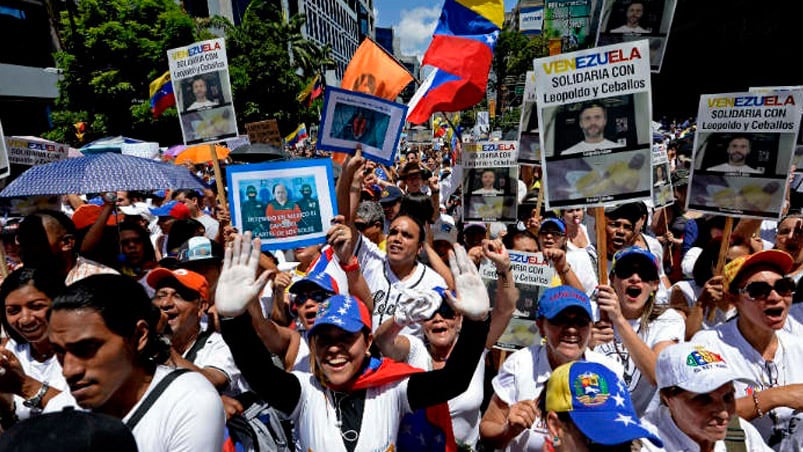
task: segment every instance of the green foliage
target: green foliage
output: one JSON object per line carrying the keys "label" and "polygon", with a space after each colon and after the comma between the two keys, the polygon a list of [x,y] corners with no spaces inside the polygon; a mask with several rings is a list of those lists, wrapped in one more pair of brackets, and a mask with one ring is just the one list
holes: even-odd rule
{"label": "green foliage", "polygon": [[56,141],[79,145],[73,124],[82,120],[87,126],[84,142],[111,135],[122,135],[168,143],[180,142],[180,130],[175,118],[175,112],[164,114],[157,120],[152,119],[149,104],[149,83],[167,70],[167,49],[187,45],[196,40],[195,27],[192,19],[172,0],[83,0],[62,13],[60,28],[63,32],[64,50],[56,54],[56,61],[64,76],[59,85],[59,96],[53,116],[54,128],[44,135]]}

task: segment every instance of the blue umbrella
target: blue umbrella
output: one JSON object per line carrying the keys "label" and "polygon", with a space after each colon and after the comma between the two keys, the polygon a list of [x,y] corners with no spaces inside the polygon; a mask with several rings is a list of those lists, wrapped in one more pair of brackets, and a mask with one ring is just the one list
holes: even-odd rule
{"label": "blue umbrella", "polygon": [[110,191],[177,189],[187,188],[192,189],[202,189],[206,186],[185,167],[127,155],[112,153],[102,153],[34,166],[24,172],[0,192],[0,197],[5,198],[46,195],[99,193]]}
{"label": "blue umbrella", "polygon": [[116,136],[114,137],[107,137],[96,140],[81,147],[79,151],[86,155],[110,152],[121,153],[122,144],[141,143],[144,141],[122,136]]}

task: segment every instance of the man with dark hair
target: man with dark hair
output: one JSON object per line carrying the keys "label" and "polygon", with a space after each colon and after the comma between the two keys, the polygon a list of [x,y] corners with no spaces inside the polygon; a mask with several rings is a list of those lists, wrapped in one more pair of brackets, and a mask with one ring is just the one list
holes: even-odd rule
{"label": "man with dark hair", "polygon": [[268,218],[271,238],[275,238],[292,237],[298,235],[298,225],[302,218],[302,213],[298,204],[290,200],[287,188],[284,183],[279,182],[275,184],[272,191],[274,199],[269,202],[264,215]]}
{"label": "man with dark hair", "polygon": [[624,145],[614,142],[605,138],[604,133],[607,122],[607,113],[606,109],[602,104],[596,103],[589,103],[582,106],[578,118],[578,124],[582,131],[584,136],[583,140],[568,148],[563,150],[560,155],[566,155],[579,154],[590,151],[617,148]]}
{"label": "man with dark hair", "polygon": [[174,198],[176,201],[183,202],[189,209],[191,213],[191,217],[201,223],[205,229],[205,236],[212,240],[217,240],[219,231],[219,222],[203,211],[203,195],[196,190],[188,189],[177,191]]}
{"label": "man with dark hair", "polygon": [[746,163],[748,157],[751,152],[751,142],[749,138],[743,135],[738,135],[731,138],[728,143],[727,150],[728,158],[727,162],[707,168],[707,171],[730,173],[744,173],[761,174],[761,170],[748,166]]}
{"label": "man with dark hair", "polygon": [[299,224],[300,233],[305,233],[321,232],[323,228],[320,211],[320,205],[317,198],[312,198],[313,191],[310,184],[303,184],[300,189],[302,197],[296,202],[301,210],[302,214],[301,220]]}
{"label": "man with dark hair", "polygon": [[[51,399],[46,407],[46,412],[58,411],[65,406],[77,404],[81,408],[123,419],[132,432],[141,451],[199,451],[218,452],[222,449],[225,415],[221,400],[214,388],[199,372],[176,374],[176,370],[160,365],[169,355],[168,345],[157,338],[159,314],[141,285],[129,278],[117,275],[94,275],[75,283],[53,301],[49,321],[49,337],[70,389]],[[166,386],[150,407],[143,407],[149,395],[167,378],[177,380]]]}
{"label": "man with dark hair", "polygon": [[206,80],[203,77],[199,76],[192,80],[191,85],[192,93],[194,97],[194,101],[187,107],[187,111],[195,110],[208,107],[216,106],[220,103],[216,101],[208,99],[208,85]]}

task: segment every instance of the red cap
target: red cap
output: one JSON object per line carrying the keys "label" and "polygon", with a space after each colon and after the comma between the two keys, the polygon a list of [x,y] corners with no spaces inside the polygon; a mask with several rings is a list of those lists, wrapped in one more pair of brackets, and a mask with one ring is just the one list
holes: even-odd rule
{"label": "red cap", "polygon": [[[94,204],[83,204],[76,209],[72,217],[72,220],[76,228],[80,230],[92,226],[98,219],[102,210],[102,207]],[[119,215],[119,222],[123,220],[124,215],[120,214],[116,215],[113,212],[108,218],[106,225],[109,226],[115,226],[118,222],[118,217]]]}
{"label": "red cap", "polygon": [[153,270],[148,274],[147,279],[148,285],[155,289],[159,282],[167,278],[173,278],[179,282],[182,286],[195,291],[200,294],[201,299],[209,301],[209,286],[205,277],[195,272],[184,269],[171,270],[159,267]]}

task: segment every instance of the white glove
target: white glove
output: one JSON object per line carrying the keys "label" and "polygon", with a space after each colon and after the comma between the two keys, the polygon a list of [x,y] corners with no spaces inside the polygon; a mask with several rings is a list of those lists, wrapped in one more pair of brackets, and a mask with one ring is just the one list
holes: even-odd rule
{"label": "white glove", "polygon": [[457,297],[452,296],[450,292],[446,292],[447,298],[454,310],[473,320],[484,320],[487,316],[490,309],[490,302],[486,288],[475,265],[469,258],[464,248],[456,243],[453,253],[449,257],[449,263],[455,282]]}
{"label": "white glove", "polygon": [[256,299],[270,274],[266,271],[256,278],[259,260],[261,243],[259,239],[251,240],[251,232],[249,231],[242,235],[236,234],[230,247],[225,248],[224,259],[220,276],[218,280],[216,291],[215,304],[218,314],[223,317],[235,317],[243,314],[251,301]]}
{"label": "white glove", "polygon": [[442,296],[433,290],[427,290],[405,289],[397,286],[394,288],[402,294],[396,307],[394,315],[394,320],[398,325],[407,326],[420,322],[425,321],[432,317],[439,307],[442,301]]}

